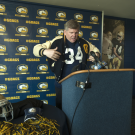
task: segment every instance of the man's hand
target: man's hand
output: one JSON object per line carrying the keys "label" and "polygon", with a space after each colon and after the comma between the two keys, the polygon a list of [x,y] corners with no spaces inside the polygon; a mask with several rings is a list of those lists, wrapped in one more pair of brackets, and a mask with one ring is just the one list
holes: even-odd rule
{"label": "man's hand", "polygon": [[[90,61],[94,62],[95,60],[95,58],[94,57],[90,55],[89,58]],[[95,53],[98,58],[99,58],[99,53]]]}
{"label": "man's hand", "polygon": [[121,56],[117,57],[120,59],[118,60],[122,60],[122,57]]}
{"label": "man's hand", "polygon": [[59,58],[61,54],[61,53],[57,51],[58,47],[54,48],[56,49],[45,49],[43,53],[43,54],[49,58],[50,58],[55,61],[57,61]]}
{"label": "man's hand", "polygon": [[89,56],[89,60],[93,62],[95,61],[94,57],[93,56]]}

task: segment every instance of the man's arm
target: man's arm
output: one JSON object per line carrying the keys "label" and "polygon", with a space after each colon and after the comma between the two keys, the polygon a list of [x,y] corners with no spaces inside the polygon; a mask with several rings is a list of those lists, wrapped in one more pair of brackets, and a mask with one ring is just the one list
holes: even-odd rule
{"label": "man's arm", "polygon": [[43,55],[46,56],[51,59],[55,61],[57,61],[58,58],[59,60],[59,58],[61,54],[61,53],[57,51],[58,47],[54,48],[56,49],[46,49],[43,51]]}
{"label": "man's arm", "polygon": [[114,46],[113,51],[117,58],[118,56],[119,60],[122,60],[122,57],[117,54],[116,49]]}
{"label": "man's arm", "polygon": [[52,60],[57,61],[58,58],[59,60],[59,56],[62,54],[57,51],[58,48],[57,47],[54,49],[50,49],[53,42],[58,39],[63,38],[61,36],[57,36],[57,37],[50,41],[48,41],[42,44],[38,44],[34,46],[33,50],[33,54],[37,57],[47,56],[49,58],[54,59]]}

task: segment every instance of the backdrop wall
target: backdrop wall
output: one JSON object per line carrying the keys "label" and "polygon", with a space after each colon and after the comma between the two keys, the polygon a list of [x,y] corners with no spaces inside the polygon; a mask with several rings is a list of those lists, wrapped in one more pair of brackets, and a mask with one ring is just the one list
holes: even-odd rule
{"label": "backdrop wall", "polygon": [[33,55],[33,46],[40,43],[43,43],[54,38],[55,36],[59,35],[63,35],[63,27],[66,21],[71,19],[75,19],[80,23],[80,27],[79,36],[84,38],[96,46],[101,50],[101,32],[102,12],[98,12],[94,11],[60,7],[47,5],[13,1],[6,1],[0,0],[0,81],[0,93],[4,95],[10,102],[17,102],[26,98],[36,98],[45,102],[52,105],[55,105],[55,100],[54,79],[54,75],[49,69],[46,57],[38,58]]}

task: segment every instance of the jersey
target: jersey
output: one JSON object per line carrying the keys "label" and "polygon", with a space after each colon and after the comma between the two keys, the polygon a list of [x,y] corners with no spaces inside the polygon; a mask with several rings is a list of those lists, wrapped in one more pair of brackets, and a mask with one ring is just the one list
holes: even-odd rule
{"label": "jersey", "polygon": [[62,78],[60,79],[62,79],[71,73],[72,68],[82,62],[83,54],[81,50],[81,46],[80,48],[78,41],[74,42],[76,43],[72,43],[67,40],[66,44],[65,57],[65,61],[63,70],[62,74]]}
{"label": "jersey", "polygon": [[124,50],[124,45],[123,40],[121,44],[116,38],[115,38],[112,40],[113,46],[114,47],[116,48],[116,53],[120,56],[122,52],[123,48]]}
{"label": "jersey", "polygon": [[[67,40],[66,43],[65,57],[65,61],[62,73],[61,79],[62,79],[71,73],[71,69],[72,70],[74,66],[78,65],[82,62],[83,56],[83,52],[82,54],[81,48],[77,40],[75,43],[72,43]],[[57,87],[61,87],[61,84],[58,84],[55,80],[55,86]],[[80,71],[82,68],[80,64],[80,66]]]}

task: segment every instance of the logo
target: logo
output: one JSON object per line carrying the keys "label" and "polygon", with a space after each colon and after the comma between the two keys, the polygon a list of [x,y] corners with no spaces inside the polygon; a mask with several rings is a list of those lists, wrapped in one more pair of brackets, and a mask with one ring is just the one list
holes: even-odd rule
{"label": "logo", "polygon": [[6,30],[6,29],[5,25],[0,24],[0,32],[5,32]]}
{"label": "logo", "polygon": [[22,65],[24,64],[17,66],[17,70],[20,72],[24,72],[28,71],[28,66],[26,65]]}
{"label": "logo", "polygon": [[13,62],[11,61],[18,62],[19,60],[19,58],[5,58],[4,61]]}
{"label": "logo", "polygon": [[17,85],[17,89],[20,90],[15,92],[18,93],[26,93],[27,91],[27,93],[31,91],[28,91],[29,85],[26,83],[21,83]]}
{"label": "logo", "polygon": [[47,22],[46,21],[46,25],[55,26],[59,26],[59,23]]}
{"label": "logo", "polygon": [[28,47],[24,45],[20,45],[16,47],[16,49],[18,53],[14,54],[17,55],[30,55],[26,53],[28,52]]}
{"label": "logo", "polygon": [[36,108],[31,108],[27,111],[30,113],[35,113],[36,112]]}
{"label": "logo", "polygon": [[6,91],[7,89],[7,85],[5,84],[0,84],[0,92]]}
{"label": "logo", "polygon": [[46,79],[56,79],[56,77],[54,76],[46,76]]}
{"label": "logo", "polygon": [[8,22],[19,23],[19,19],[14,19],[4,18],[3,20],[4,22]]}
{"label": "logo", "polygon": [[50,19],[46,17],[48,16],[48,11],[44,9],[38,9],[37,12],[38,17],[37,15],[36,18],[41,19]]}
{"label": "logo", "polygon": [[20,99],[20,96],[14,96],[10,97],[6,97],[7,100],[11,100]]}
{"label": "logo", "polygon": [[29,24],[40,24],[40,21],[36,21],[26,20],[26,23]]}
{"label": "logo", "polygon": [[88,23],[92,24],[99,24],[98,21],[98,16],[94,15],[90,16],[90,18],[91,22]]}
{"label": "logo", "polygon": [[46,64],[41,64],[37,66],[38,71],[41,71],[39,72],[35,72],[38,74],[46,74],[50,73],[45,71],[48,71],[48,65]]}
{"label": "logo", "polygon": [[48,83],[46,82],[42,82],[38,84],[37,87],[41,90],[37,90],[37,92],[41,92],[48,91],[50,90],[47,90],[48,86]]}
{"label": "logo", "polygon": [[40,77],[27,77],[26,80],[40,80]]}
{"label": "logo", "polygon": [[40,98],[40,94],[38,95],[27,95],[27,98]]}
{"label": "logo", "polygon": [[90,40],[99,40],[98,37],[98,32],[97,32],[94,31],[90,33],[90,37],[92,37],[88,39]]}
{"label": "logo", "polygon": [[25,7],[20,6],[16,8],[16,12],[19,14],[15,14],[15,16],[24,17],[30,17],[26,14],[28,13],[28,9]]}
{"label": "logo", "polygon": [[2,53],[6,52],[6,46],[5,45],[1,45],[0,43],[0,53]]}
{"label": "logo", "polygon": [[47,16],[48,15],[48,11],[44,9],[38,9],[37,12],[38,15],[41,16]]}
{"label": "logo", "polygon": [[5,91],[7,91],[7,85],[5,84],[0,84],[0,94],[8,94],[10,93]]}
{"label": "logo", "polygon": [[83,44],[83,48],[84,48],[86,54],[88,54],[88,45],[87,44]]}
{"label": "logo", "polygon": [[28,30],[28,28],[24,26],[18,26],[16,29],[17,32],[23,34],[27,34]]}
{"label": "logo", "polygon": [[46,64],[42,64],[38,66],[38,70],[40,71],[44,71],[43,72],[48,70],[48,66]]}
{"label": "logo", "polygon": [[83,36],[83,32],[81,31],[79,31],[79,37],[82,37]]}
{"label": "logo", "polygon": [[17,68],[17,70],[20,71],[15,74],[28,74],[30,73],[26,71],[28,71],[28,65],[22,64],[20,65],[18,65]]}
{"label": "logo", "polygon": [[19,6],[21,7],[18,7],[16,8],[16,12],[19,14],[27,14],[28,12],[27,8],[25,7]]}
{"label": "logo", "polygon": [[81,28],[92,29],[92,26],[81,25]]}
{"label": "logo", "polygon": [[58,11],[56,14],[57,18],[54,19],[56,20],[63,21],[67,21],[66,17],[66,13],[62,11]]}
{"label": "logo", "polygon": [[5,78],[5,81],[19,81],[21,79],[18,77],[15,77],[11,78]]}
{"label": "logo", "polygon": [[5,9],[5,5],[1,4],[0,5],[0,12],[5,12],[6,8]]}
{"label": "logo", "polygon": [[6,38],[5,37],[4,42],[19,42],[19,39],[14,39]]}
{"label": "logo", "polygon": [[64,29],[58,29],[56,32],[56,33],[58,36],[62,36],[64,33]]}
{"label": "logo", "polygon": [[1,24],[0,25],[0,35],[6,35],[8,34],[3,32],[6,32],[6,26]]}
{"label": "logo", "polygon": [[44,104],[48,104],[48,100],[40,100],[43,101]]}
{"label": "logo", "polygon": [[60,18],[66,18],[66,13],[62,11],[58,11],[56,14],[57,17]]}
{"label": "logo", "polygon": [[47,89],[48,87],[48,83],[46,82],[42,82],[38,84],[38,88],[41,89]]}
{"label": "logo", "polygon": [[46,97],[51,97],[56,96],[56,93],[49,93],[51,94],[46,94]]}
{"label": "logo", "polygon": [[7,55],[9,54],[4,52],[6,52],[6,46],[5,45],[1,45],[0,43],[0,55]]}
{"label": "logo", "polygon": [[0,73],[5,72],[6,72],[7,68],[6,65],[4,65],[0,64]]}
{"label": "logo", "polygon": [[26,39],[26,43],[40,43],[40,40],[28,39]]}
{"label": "logo", "polygon": [[20,34],[15,34],[15,36],[30,36],[26,34],[28,33],[28,28],[25,26],[18,26],[16,29],[16,31]]}
{"label": "logo", "polygon": [[26,83],[21,83],[17,85],[17,89],[20,90],[28,90],[28,84]]}
{"label": "logo", "polygon": [[37,31],[37,33],[40,34],[35,36],[37,37],[50,37],[46,35],[48,34],[48,29],[46,28],[40,27],[42,28],[38,28]]}
{"label": "logo", "polygon": [[74,14],[74,19],[76,19],[76,21],[83,23],[85,22],[81,20],[83,20],[83,15],[79,13],[75,13],[77,14]]}

